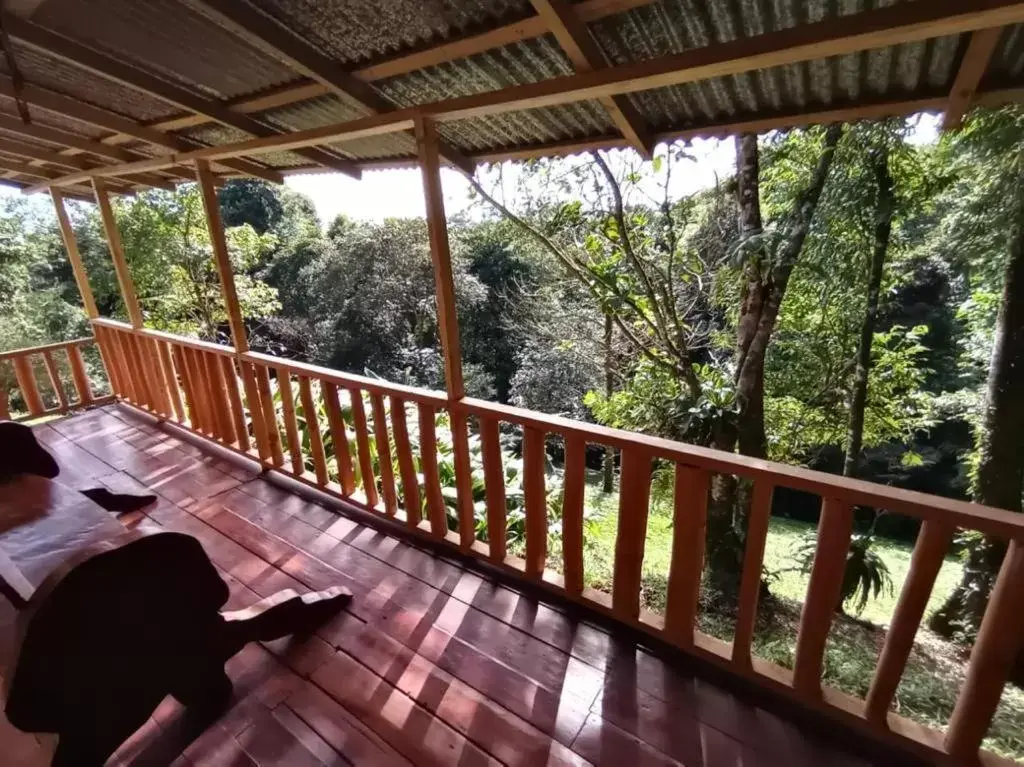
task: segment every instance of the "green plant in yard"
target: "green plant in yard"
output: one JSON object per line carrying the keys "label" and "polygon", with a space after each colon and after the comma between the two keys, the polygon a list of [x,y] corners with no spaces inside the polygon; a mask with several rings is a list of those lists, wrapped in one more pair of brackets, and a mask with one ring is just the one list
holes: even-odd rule
{"label": "green plant in yard", "polygon": [[[873,528],[867,532],[854,536],[850,544],[845,568],[840,601],[835,610],[844,613],[844,607],[852,602],[854,614],[860,615],[864,610],[869,600],[876,599],[885,594],[891,597],[894,590],[891,574],[885,561],[874,548],[875,539]],[[807,534],[797,548],[797,558],[800,563],[800,570],[805,574],[810,574],[817,545],[816,537],[812,534]]]}

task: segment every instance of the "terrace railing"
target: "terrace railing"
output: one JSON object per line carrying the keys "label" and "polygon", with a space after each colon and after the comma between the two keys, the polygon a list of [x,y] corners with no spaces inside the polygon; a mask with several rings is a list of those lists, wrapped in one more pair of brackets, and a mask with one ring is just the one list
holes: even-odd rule
{"label": "terrace railing", "polygon": [[[117,398],[256,460],[264,466],[408,528],[414,534],[442,543],[608,616],[891,743],[911,747],[924,757],[948,763],[1001,763],[980,748],[1024,635],[1024,515],[707,449],[483,401],[398,385],[96,318],[93,323]],[[1009,541],[1008,551],[971,656],[967,676],[946,733],[926,728],[890,710],[938,573],[958,527]],[[840,600],[845,563],[853,529],[855,506],[883,508],[922,521],[911,564],[866,697],[860,699],[823,685],[823,659],[835,609]],[[780,487],[817,495],[822,500],[816,551],[800,622],[792,671],[751,654],[772,496]],[[745,479],[752,488],[735,634],[730,643],[695,630],[703,566],[709,493],[715,474]],[[588,445],[614,448],[620,452],[620,505],[611,595],[586,587],[583,558],[585,453]],[[669,465],[675,476],[673,538],[664,616],[642,609],[640,593],[653,465]],[[499,439],[503,428],[521,430],[526,541],[512,555],[507,540],[506,468]],[[560,504],[553,504],[561,529],[561,559],[552,562],[548,554],[550,504],[546,487],[546,445],[553,436],[565,447]],[[444,494],[438,464],[438,426],[451,431],[442,442],[454,468],[454,497]],[[473,489],[483,473],[486,542],[478,534]],[[470,429],[478,448],[480,466],[471,465]]]}
{"label": "terrace railing", "polygon": [[[0,353],[0,419],[27,420],[63,414],[72,410],[113,401],[113,395],[97,396],[91,385],[82,351],[86,347],[95,344],[95,338],[83,338],[74,340]],[[15,392],[20,395],[20,407],[15,407],[10,399],[11,382]]]}

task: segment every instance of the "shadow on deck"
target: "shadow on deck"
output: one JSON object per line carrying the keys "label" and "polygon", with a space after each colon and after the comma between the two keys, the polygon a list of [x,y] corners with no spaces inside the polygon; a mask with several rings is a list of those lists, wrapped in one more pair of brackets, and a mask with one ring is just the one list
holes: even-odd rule
{"label": "shadow on deck", "polygon": [[[37,427],[35,432],[61,463],[61,481],[73,487],[104,485],[115,491],[151,490],[161,500],[144,512],[121,517],[127,527],[185,532],[198,538],[232,590],[231,609],[288,587],[303,591],[344,584],[356,596],[347,611],[309,638],[250,646],[227,664],[237,692],[232,710],[183,752],[174,734],[182,712],[170,697],[116,755],[111,764],[240,765],[498,765],[582,764],[735,767],[868,765],[790,723],[664,661],[631,641],[469,570],[286,491],[240,465],[184,441],[125,408],[113,405]],[[46,765],[53,750],[49,739],[20,733],[0,718],[0,745],[6,765]],[[0,668],[7,669],[15,612],[0,599]]]}

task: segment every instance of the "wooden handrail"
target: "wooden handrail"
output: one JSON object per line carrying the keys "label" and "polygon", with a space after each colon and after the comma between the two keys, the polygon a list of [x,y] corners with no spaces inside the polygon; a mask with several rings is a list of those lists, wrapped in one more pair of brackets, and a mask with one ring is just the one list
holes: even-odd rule
{"label": "wooden handrail", "polygon": [[[1024,515],[769,462],[471,398],[451,399],[441,393],[130,326],[111,320],[93,321],[116,396],[259,461],[263,465],[376,514],[403,523],[412,534],[426,536],[575,601],[883,739],[908,746],[932,761],[971,760],[977,753],[1023,635],[1016,617],[1024,610]],[[888,711],[953,532],[959,526],[1010,541],[1009,553],[992,596],[947,737]],[[924,521],[900,599],[866,700],[859,700],[822,685],[824,649],[841,591],[856,504],[888,509]],[[817,547],[800,625],[792,673],[752,654],[764,553],[773,494],[778,487],[811,492],[823,499]],[[750,500],[734,639],[730,644],[696,631],[709,502],[715,474],[734,477]],[[588,445],[621,452],[620,503],[611,595],[588,588],[583,556],[585,458]],[[675,470],[672,547],[664,618],[647,612],[640,601],[652,470],[661,460]],[[499,434],[505,426],[522,429],[525,541],[513,548],[507,539],[505,469]],[[558,511],[557,485],[546,481],[548,443],[564,443],[565,461],[561,484],[561,562],[548,562],[549,521]],[[485,512],[475,509],[470,438],[479,440],[484,482]],[[454,466],[455,513],[447,510],[439,472],[439,446]],[[307,433],[300,436],[291,378],[296,377]],[[488,543],[478,540],[475,527],[486,517]],[[437,432],[447,418],[450,434],[440,446]],[[29,356],[9,352],[24,370]],[[327,414],[323,424],[317,414],[321,401]],[[328,470],[334,455],[337,482]],[[285,462],[282,433],[290,460]]]}
{"label": "wooden handrail", "polygon": [[[85,346],[98,342],[98,338],[87,337],[0,352],[0,368],[12,371],[26,411],[19,414],[11,413],[9,391],[0,391],[0,419],[24,420],[64,414],[76,409],[111,401],[112,397],[97,397],[92,390],[81,349]],[[65,357],[70,380],[70,387],[62,376],[62,362]],[[112,383],[114,375],[108,374]],[[47,401],[55,404],[48,407]]]}
{"label": "wooden handrail", "polygon": [[96,342],[94,337],[84,337],[68,341],[56,342],[38,346],[0,352],[0,361],[21,357],[28,356],[65,349],[73,347],[79,347]]}

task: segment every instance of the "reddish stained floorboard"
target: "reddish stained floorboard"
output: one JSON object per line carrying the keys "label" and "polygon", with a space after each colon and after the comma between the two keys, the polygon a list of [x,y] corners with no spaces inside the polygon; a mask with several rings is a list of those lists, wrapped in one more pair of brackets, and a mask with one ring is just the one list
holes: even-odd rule
{"label": "reddish stained floorboard", "polygon": [[[108,406],[36,428],[62,466],[62,481],[76,486],[103,485],[117,492],[154,492],[160,500],[142,513],[121,516],[124,524],[149,531],[176,530],[197,537],[230,586],[232,609],[287,587],[303,591],[342,583],[356,596],[350,607],[311,637],[286,639],[247,648],[227,664],[237,692],[231,710],[183,751],[174,736],[183,711],[169,698],[112,760],[110,764],[241,765],[527,765],[586,765],[745,767],[864,764],[815,741],[784,720],[674,668],[629,641],[479,575],[288,492],[247,469],[181,439],[127,408]],[[6,763],[34,767],[48,763],[53,738],[22,734],[0,718],[0,744]],[[0,675],[7,667],[15,611],[0,599]]]}

